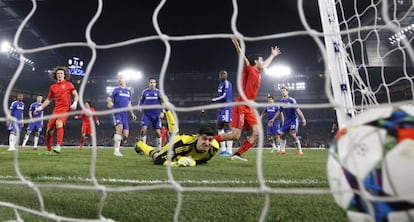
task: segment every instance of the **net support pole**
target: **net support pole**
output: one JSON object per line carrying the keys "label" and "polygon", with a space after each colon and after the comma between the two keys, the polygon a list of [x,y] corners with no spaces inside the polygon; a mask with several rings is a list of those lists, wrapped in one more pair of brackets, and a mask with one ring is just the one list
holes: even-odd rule
{"label": "net support pole", "polygon": [[335,103],[341,105],[335,109],[339,128],[344,127],[345,122],[350,119],[355,115],[351,92],[345,60],[346,58],[346,53],[341,38],[338,18],[335,5],[335,0],[318,0],[319,7],[323,30],[326,50],[326,57],[327,71],[330,76],[332,86],[333,96]]}

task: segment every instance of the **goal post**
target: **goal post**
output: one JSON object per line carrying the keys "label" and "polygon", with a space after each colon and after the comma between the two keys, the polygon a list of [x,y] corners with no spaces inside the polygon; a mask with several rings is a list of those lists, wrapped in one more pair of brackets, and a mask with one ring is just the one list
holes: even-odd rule
{"label": "goal post", "polygon": [[337,119],[339,128],[343,127],[344,123],[355,115],[351,92],[346,64],[346,52],[343,46],[340,33],[338,17],[334,0],[318,0],[320,14],[324,35],[326,51],[325,53],[326,57],[325,65],[327,73],[331,81]]}

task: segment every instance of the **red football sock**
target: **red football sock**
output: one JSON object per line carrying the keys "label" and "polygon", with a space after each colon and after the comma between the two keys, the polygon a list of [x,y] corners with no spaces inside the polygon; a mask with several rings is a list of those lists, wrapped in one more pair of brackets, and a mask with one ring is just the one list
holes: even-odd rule
{"label": "red football sock", "polygon": [[81,136],[80,141],[80,147],[82,148],[84,145],[85,141],[85,137],[83,136]]}
{"label": "red football sock", "polygon": [[64,131],[63,127],[58,128],[56,129],[57,133],[57,145],[62,145],[63,139]]}
{"label": "red football sock", "polygon": [[236,153],[240,155],[241,155],[251,148],[254,145],[252,144],[247,140],[245,140],[241,146],[237,151]]}
{"label": "red football sock", "polygon": [[216,135],[214,138],[216,141],[220,143],[221,141],[222,143],[222,139],[221,135]]}
{"label": "red football sock", "polygon": [[46,135],[46,143],[47,151],[51,151],[52,149],[53,139],[53,135]]}

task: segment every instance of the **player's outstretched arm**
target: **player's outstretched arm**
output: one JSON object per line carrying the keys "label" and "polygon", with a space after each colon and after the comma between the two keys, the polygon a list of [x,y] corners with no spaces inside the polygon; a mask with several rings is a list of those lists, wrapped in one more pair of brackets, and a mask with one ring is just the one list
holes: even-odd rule
{"label": "player's outstretched arm", "polygon": [[237,37],[233,36],[232,39],[232,41],[238,54],[240,55],[238,56],[243,56],[244,62],[245,64],[243,65],[248,66],[250,64],[248,59],[247,58],[244,53],[243,53],[238,40]]}
{"label": "player's outstretched arm", "polygon": [[271,48],[271,52],[269,56],[264,62],[264,63],[263,67],[266,68],[270,65],[275,57],[281,54],[281,53],[280,49],[276,46],[272,46]]}
{"label": "player's outstretched arm", "polygon": [[73,102],[71,106],[71,110],[76,110],[77,108],[78,101],[79,97],[77,92],[76,90],[72,90],[73,100]]}

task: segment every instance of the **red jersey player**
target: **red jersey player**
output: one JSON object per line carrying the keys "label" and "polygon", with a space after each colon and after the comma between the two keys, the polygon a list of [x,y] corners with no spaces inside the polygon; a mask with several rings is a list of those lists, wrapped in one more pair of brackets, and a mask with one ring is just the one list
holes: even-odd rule
{"label": "red jersey player", "polygon": [[160,129],[162,141],[162,146],[163,146],[167,143],[168,137],[168,132],[165,126],[163,125],[161,129]]}
{"label": "red jersey player", "polygon": [[[46,100],[35,110],[35,114],[45,108],[50,104],[52,99],[55,99],[55,106],[52,115],[59,114],[61,116],[53,117],[48,121],[46,132],[46,144],[47,150],[45,154],[47,155],[51,155],[53,140],[53,134],[56,129],[57,133],[57,141],[56,145],[53,149],[54,153],[60,153],[63,140],[64,130],[64,126],[67,120],[68,116],[68,112],[71,110],[76,110],[77,106],[78,99],[78,95],[77,91],[74,86],[70,81],[67,81],[71,75],[67,72],[67,68],[58,66],[51,72],[50,77],[56,82],[50,86],[48,95]],[[73,97],[73,103],[71,103],[71,94]]]}
{"label": "red jersey player", "polygon": [[[231,159],[234,160],[248,161],[240,155],[244,153],[256,143],[259,131],[258,122],[252,108],[246,105],[240,105],[232,108],[232,132],[217,135],[215,139],[219,142],[229,140],[236,140],[240,138],[243,129],[247,129],[251,130],[251,135],[245,140],[237,151],[232,155]],[[243,56],[244,64],[242,75],[242,88],[245,95],[248,100],[254,101],[258,94],[261,82],[261,71],[265,68],[269,66],[275,57],[281,54],[281,52],[278,47],[271,47],[271,52],[268,58],[265,61],[261,56],[255,55],[248,58],[243,54],[239,43],[236,37],[232,37],[232,41],[239,55]],[[243,98],[239,95],[236,99],[236,101],[243,101]]]}
{"label": "red jersey player", "polygon": [[[85,108],[87,108],[79,115],[75,116],[75,119],[82,119],[82,125],[80,143],[80,149],[82,150],[85,143],[85,141],[86,135],[93,136],[96,134],[92,134],[91,124],[90,119],[88,114],[86,114],[86,109],[87,111],[88,110],[93,113],[96,110],[92,107],[91,103],[92,102],[88,100],[86,101],[85,102]],[[93,115],[96,125],[98,125],[99,127],[100,123],[98,117],[95,115]]]}

